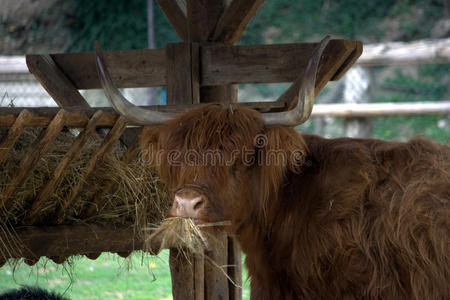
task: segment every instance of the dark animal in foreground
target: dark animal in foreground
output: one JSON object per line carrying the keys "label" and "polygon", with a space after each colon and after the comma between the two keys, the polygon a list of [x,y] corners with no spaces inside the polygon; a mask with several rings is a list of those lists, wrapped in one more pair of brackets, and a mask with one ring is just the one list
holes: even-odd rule
{"label": "dark animal in foreground", "polygon": [[[192,109],[173,118],[162,115],[151,116],[136,110],[119,95],[110,81],[99,56],[97,60],[107,94],[120,111],[135,122],[165,121],[164,123],[147,129],[145,146],[151,148],[149,159],[155,164],[161,177],[175,195],[171,215],[190,217],[199,223],[231,220],[230,232],[235,235],[245,253],[251,284],[251,299],[450,299],[450,148],[424,139],[415,139],[405,143],[383,141],[371,139],[326,139],[312,135],[300,134],[288,125],[294,125],[305,118],[305,107],[294,109],[298,116],[294,122],[286,124],[287,115],[265,115],[239,105],[211,104]],[[311,76],[307,71],[300,89],[298,102],[311,102],[311,91],[315,85],[308,78],[315,75],[316,68]],[[279,117],[281,126],[273,121]]]}
{"label": "dark animal in foreground", "polygon": [[49,292],[43,289],[36,287],[24,287],[19,289],[7,291],[7,292],[0,295],[0,300],[68,300],[68,298],[65,298],[58,294],[53,292]]}

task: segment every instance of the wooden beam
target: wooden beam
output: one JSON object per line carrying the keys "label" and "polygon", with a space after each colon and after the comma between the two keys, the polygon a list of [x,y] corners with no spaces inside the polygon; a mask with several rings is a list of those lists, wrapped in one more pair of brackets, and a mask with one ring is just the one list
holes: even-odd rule
{"label": "wooden beam", "polygon": [[222,0],[190,0],[187,2],[188,28],[189,42],[205,42],[212,41],[212,36],[217,25],[218,20],[223,13],[226,5],[226,1]]}
{"label": "wooden beam", "polygon": [[26,123],[31,114],[27,111],[29,110],[23,109],[15,120],[11,127],[5,135],[0,142],[0,163],[4,162],[9,152],[16,142],[22,133]]}
{"label": "wooden beam", "polygon": [[[58,112],[62,108],[52,107],[44,107],[30,108],[16,107],[12,108],[8,107],[0,107],[0,127],[11,127],[24,109],[28,110],[29,114],[26,119],[23,120],[22,126],[38,127],[47,126]],[[86,126],[90,118],[94,115],[97,110],[102,110],[103,114],[97,124],[97,127],[112,127],[119,116],[119,114],[109,107],[82,108],[72,107],[70,108],[65,108],[66,113],[65,126],[75,128],[81,128]],[[281,110],[285,108],[285,104],[274,102],[251,102],[240,104],[253,109],[267,111],[272,109],[277,110]],[[202,104],[185,104],[181,105],[175,105],[143,107],[147,109],[159,111],[165,111],[177,113]],[[127,125],[136,125],[132,123],[127,123]]]}
{"label": "wooden beam", "polygon": [[[301,70],[306,66],[308,58],[312,55],[315,43],[302,43],[298,44],[261,45],[249,46],[207,45],[199,46],[200,67],[201,65],[199,82],[200,86],[213,86],[240,83],[265,83],[292,82]],[[120,88],[150,87],[167,85],[166,53],[164,49],[145,49],[142,50],[104,51],[105,58],[114,82]],[[55,62],[77,89],[100,89],[101,87],[95,64],[93,51],[83,53],[61,54],[51,55]],[[355,41],[343,40],[332,40],[324,53],[328,58],[326,69],[335,68],[337,72],[346,67],[345,63],[351,63],[347,59],[355,50],[358,45]],[[34,55],[28,55],[27,60],[33,60]]]}
{"label": "wooden beam", "polygon": [[68,77],[64,73],[50,55],[33,55],[31,56],[26,56],[27,65],[30,71],[31,72],[60,107],[75,106],[83,106],[88,107],[89,105]]}
{"label": "wooden beam", "polygon": [[378,116],[413,115],[427,115],[450,114],[450,101],[442,101],[438,102],[415,102],[393,103],[365,103],[351,104],[345,103],[333,104],[318,104],[313,107],[312,117],[335,116],[336,117],[363,117]]}
{"label": "wooden beam", "polygon": [[345,74],[356,62],[359,59],[363,52],[363,46],[362,42],[358,41],[355,41],[355,45],[356,45],[353,51],[347,58],[343,64],[341,66],[336,72],[330,80],[331,81],[337,81],[341,79]]}
{"label": "wooden beam", "polygon": [[[73,255],[87,255],[105,252],[126,252],[144,249],[144,243],[140,235],[135,232],[134,226],[116,225],[84,224],[73,224],[71,225],[45,226],[35,226],[19,227],[14,229],[14,237],[16,241],[22,247],[8,249],[2,253],[8,253],[10,258],[25,258],[35,260],[43,256],[50,257],[67,257]],[[11,238],[10,236],[5,236],[5,232],[0,232],[0,240],[5,241]]]}
{"label": "wooden beam", "polygon": [[227,44],[233,44],[239,40],[243,32],[252,18],[254,17],[257,11],[264,1],[265,0],[233,0],[223,13],[219,20],[212,39],[215,42],[219,42]]}
{"label": "wooden beam", "polygon": [[187,15],[186,0],[157,0],[158,3],[162,10],[165,14],[174,29],[182,40],[187,40],[188,36],[187,24]]}
{"label": "wooden beam", "polygon": [[[195,68],[192,60],[195,59],[195,65],[198,65],[198,51],[194,52],[197,54],[196,58],[192,58],[192,50],[191,43],[172,43],[166,45],[167,77],[167,103],[174,104],[199,103],[199,80],[198,67]],[[198,49],[198,45],[193,44],[195,48]]]}

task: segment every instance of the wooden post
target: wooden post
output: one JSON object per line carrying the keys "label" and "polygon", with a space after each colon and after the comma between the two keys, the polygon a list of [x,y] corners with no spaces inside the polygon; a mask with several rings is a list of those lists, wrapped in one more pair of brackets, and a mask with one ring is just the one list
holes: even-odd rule
{"label": "wooden post", "polygon": [[[213,42],[212,38],[218,23],[226,8],[229,1],[219,0],[189,0],[187,4],[187,37],[184,37],[185,43],[167,45],[166,50],[167,74],[167,104],[190,104],[212,102],[237,102],[237,85],[200,87],[199,80],[200,61],[199,54],[199,47],[203,44]],[[232,300],[241,299],[241,290],[231,286],[225,273],[236,282],[240,283],[241,279],[240,265],[234,268],[224,267],[231,263],[240,263],[240,253],[238,245],[222,231],[218,231],[213,238],[212,250],[206,253],[207,259],[200,258],[193,255],[183,256],[176,250],[172,249],[170,255],[170,264],[173,287],[173,296],[175,300],[186,299],[204,300],[227,299]]]}

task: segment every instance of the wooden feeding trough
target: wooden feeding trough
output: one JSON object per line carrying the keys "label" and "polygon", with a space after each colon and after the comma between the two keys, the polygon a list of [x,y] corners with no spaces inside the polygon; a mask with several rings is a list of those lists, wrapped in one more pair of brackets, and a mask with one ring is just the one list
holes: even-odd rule
{"label": "wooden feeding trough", "polygon": [[[101,252],[115,252],[127,257],[131,251],[145,248],[142,232],[150,218],[154,222],[161,219],[163,214],[150,211],[143,216],[131,215],[124,217],[101,218],[106,206],[114,208],[108,199],[121,196],[114,191],[118,179],[110,177],[111,170],[105,167],[111,159],[140,172],[144,182],[153,175],[137,161],[141,128],[126,128],[130,123],[109,108],[90,108],[78,89],[101,89],[92,52],[81,53],[40,55],[27,55],[28,68],[61,108],[0,108],[0,144],[0,164],[7,165],[25,132],[31,127],[41,127],[38,133],[8,178],[1,179],[0,216],[3,233],[0,233],[1,248],[0,265],[8,258],[24,258],[31,264],[44,255],[60,263],[73,254],[81,254],[95,259]],[[116,85],[123,88],[166,86],[168,105],[147,108],[175,112],[190,106],[212,101],[237,102],[237,83],[264,83],[291,82],[301,75],[316,44],[306,43],[273,45],[233,46],[263,1],[259,0],[208,1],[200,0],[179,1],[173,0],[158,0],[160,5],[183,42],[167,44],[165,49],[150,50],[106,51],[105,58]],[[241,289],[230,283],[221,271],[204,262],[203,258],[195,256],[190,264],[171,249],[171,267],[174,299],[241,299]],[[316,95],[331,80],[339,80],[362,53],[362,44],[356,41],[344,40],[331,40],[322,57],[316,81]],[[67,142],[67,147],[39,186],[33,186],[33,195],[21,200],[20,210],[12,219],[8,212],[16,205],[18,196],[45,156],[59,149],[51,148],[63,134],[72,135]],[[208,254],[218,265],[235,265],[225,270],[235,283],[240,284],[240,250],[232,238],[223,233],[217,233],[218,246]],[[60,187],[68,183],[67,172],[82,154],[85,160],[70,189],[66,189],[52,206],[46,205],[55,195]],[[268,111],[280,111],[288,109],[292,103],[279,101],[242,103],[253,108]],[[170,200],[154,189],[156,183],[145,190],[151,195],[139,195],[139,204],[158,199],[159,207],[170,205]],[[97,145],[88,156],[83,152],[93,135]],[[98,133],[99,128],[110,128],[107,134]],[[79,128],[80,134],[71,134],[70,128]],[[137,209],[150,209],[145,204]],[[8,250],[4,245],[13,245]],[[94,179],[99,185],[91,184]]]}

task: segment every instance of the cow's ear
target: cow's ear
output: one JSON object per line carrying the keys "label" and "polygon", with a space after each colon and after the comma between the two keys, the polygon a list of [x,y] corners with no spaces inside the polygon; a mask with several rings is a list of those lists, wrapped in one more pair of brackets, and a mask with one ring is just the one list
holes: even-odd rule
{"label": "cow's ear", "polygon": [[161,126],[147,126],[142,128],[142,131],[140,136],[139,143],[141,154],[141,159],[149,164],[154,165],[156,157],[159,147],[159,134],[161,131]]}

